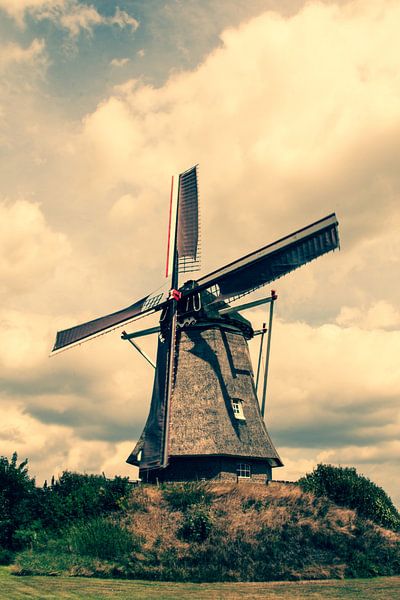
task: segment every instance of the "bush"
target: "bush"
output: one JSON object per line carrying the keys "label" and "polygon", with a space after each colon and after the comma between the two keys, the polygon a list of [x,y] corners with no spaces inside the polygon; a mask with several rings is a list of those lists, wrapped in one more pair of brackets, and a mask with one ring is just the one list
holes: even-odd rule
{"label": "bush", "polygon": [[14,553],[8,549],[4,548],[0,548],[0,566],[4,566],[8,565],[12,563],[14,559]]}
{"label": "bush", "polygon": [[112,480],[107,479],[103,476],[82,474],[65,471],[58,480],[52,482],[51,486],[46,486],[38,491],[40,510],[40,516],[45,527],[55,530],[59,530],[73,521],[78,521],[114,511],[119,509],[123,498],[130,492],[130,486],[128,478],[116,477]]}
{"label": "bush", "polygon": [[185,541],[202,542],[206,540],[210,533],[212,528],[212,524],[209,511],[202,507],[190,507],[184,515],[184,519],[177,533],[179,538]]}
{"label": "bush", "polygon": [[400,530],[400,515],[384,490],[365,477],[357,473],[355,468],[341,467],[319,464],[313,472],[300,479],[298,483],[304,491],[313,493],[318,496],[326,496],[336,504],[357,510],[358,514],[373,521],[377,524],[395,530]]}
{"label": "bush", "polygon": [[17,453],[14,453],[10,461],[5,456],[0,457],[0,546],[6,549],[12,550],[16,550],[20,548],[20,541],[15,537],[17,531],[29,528],[31,522],[35,517],[36,507],[35,498],[36,500],[35,480],[30,478],[28,474],[27,463],[27,459],[22,462],[18,465],[18,460]]}
{"label": "bush", "polygon": [[124,499],[132,491],[128,478],[116,477],[111,480],[99,475],[85,475],[65,471],[57,481],[52,480],[51,486],[36,487],[34,479],[29,477],[26,459],[19,464],[17,455],[15,452],[10,460],[6,457],[0,457],[0,548],[14,552],[33,546],[45,531],[60,531],[74,522],[120,510]]}
{"label": "bush", "polygon": [[71,527],[66,534],[69,550],[78,555],[108,560],[120,560],[140,549],[141,541],[138,536],[130,532],[116,523],[104,518],[95,518],[86,522],[82,522]]}
{"label": "bush", "polygon": [[206,505],[210,505],[213,497],[208,484],[206,482],[195,481],[191,482],[185,482],[177,484],[168,484],[163,487],[163,495],[170,507],[174,510],[185,510],[192,506],[201,504]]}

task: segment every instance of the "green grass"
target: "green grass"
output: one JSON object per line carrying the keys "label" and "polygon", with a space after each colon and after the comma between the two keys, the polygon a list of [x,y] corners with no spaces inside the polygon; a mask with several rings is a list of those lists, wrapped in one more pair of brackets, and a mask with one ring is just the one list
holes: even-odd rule
{"label": "green grass", "polygon": [[332,581],[261,583],[227,583],[203,584],[113,580],[58,577],[19,577],[11,575],[9,567],[0,567],[0,600],[20,600],[28,598],[41,600],[54,599],[68,600],[73,599],[92,600],[106,598],[121,600],[181,600],[192,599],[201,600],[206,599],[217,600],[264,599],[273,600],[277,599],[298,600],[308,599],[315,600],[335,599],[358,600],[397,600],[400,596],[400,577],[389,577]]}

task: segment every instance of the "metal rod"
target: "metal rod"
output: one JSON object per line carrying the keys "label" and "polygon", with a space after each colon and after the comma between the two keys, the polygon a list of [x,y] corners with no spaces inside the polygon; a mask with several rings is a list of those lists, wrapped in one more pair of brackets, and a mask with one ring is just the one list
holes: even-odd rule
{"label": "metal rod", "polygon": [[272,325],[273,315],[274,303],[277,297],[273,290],[271,293],[271,299],[269,315],[269,321],[267,341],[267,345],[265,363],[265,367],[263,387],[262,401],[261,410],[261,414],[263,418],[265,414],[266,395],[267,389],[268,375],[270,352],[271,343]]}
{"label": "metal rod", "polygon": [[266,323],[263,323],[261,334],[260,346],[259,353],[257,369],[256,382],[256,392],[258,395],[258,388],[259,380],[261,365],[262,358],[263,344],[266,330]]}
{"label": "metal rod", "polygon": [[124,331],[121,335],[121,339],[128,340],[139,337],[150,335],[154,333],[158,333],[160,332],[160,328],[161,327],[158,326],[154,327],[142,330],[128,334],[128,333]]}
{"label": "metal rod", "polygon": [[121,337],[124,339],[128,340],[131,345],[140,353],[151,366],[155,369],[156,365],[151,359],[134,341],[128,337],[125,336],[127,336],[126,332],[123,332]]}
{"label": "metal rod", "polygon": [[228,314],[232,312],[237,312],[241,310],[245,310],[262,304],[269,303],[273,302],[274,299],[272,295],[271,297],[263,298],[262,299],[251,302],[245,304],[239,305],[232,307],[222,308],[224,309],[219,310],[219,314],[224,315],[224,314]]}

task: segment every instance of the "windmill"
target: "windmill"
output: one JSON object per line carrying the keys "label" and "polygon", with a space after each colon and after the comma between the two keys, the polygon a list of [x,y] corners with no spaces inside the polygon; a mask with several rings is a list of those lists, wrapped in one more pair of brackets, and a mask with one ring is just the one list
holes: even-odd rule
{"label": "windmill", "polygon": [[276,296],[231,307],[230,303],[279,278],[339,246],[338,223],[334,213],[196,280],[189,280],[180,285],[179,274],[196,271],[200,267],[197,166],[172,178],[166,275],[170,283],[168,291],[150,294],[124,309],[57,333],[53,352],[58,352],[153,313],[160,313],[160,326],[129,334],[123,331],[122,337],[137,346],[135,338],[157,332],[159,336],[153,389],[149,415],[142,434],[127,462],[139,466],[139,476],[146,481],[163,481],[211,478],[266,480],[271,478],[271,468],[283,465],[270,438],[263,419],[265,395],[261,412],[258,402],[247,342],[255,335],[251,323],[238,312],[263,302],[273,302]]}

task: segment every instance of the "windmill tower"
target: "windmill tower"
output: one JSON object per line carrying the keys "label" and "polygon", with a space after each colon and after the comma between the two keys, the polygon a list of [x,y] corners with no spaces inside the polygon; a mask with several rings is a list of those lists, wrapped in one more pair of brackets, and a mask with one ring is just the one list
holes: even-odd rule
{"label": "windmill tower", "polygon": [[191,280],[179,286],[179,274],[197,270],[199,263],[199,238],[197,168],[193,168],[172,178],[166,276],[170,278],[170,292],[147,296],[127,308],[58,333],[53,352],[59,351],[154,312],[160,312],[160,326],[131,334],[123,333],[122,337],[131,341],[143,335],[159,332],[155,377],[149,415],[143,433],[126,462],[139,466],[140,477],[145,481],[163,481],[219,478],[231,480],[242,478],[264,482],[271,477],[271,468],[283,465],[267,431],[258,403],[247,342],[254,334],[251,323],[238,312],[257,303],[253,302],[234,308],[228,304],[271,282],[318,257],[338,247],[338,222],[333,214],[237,260],[195,281]]}

